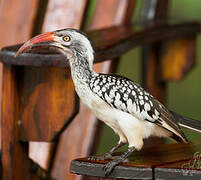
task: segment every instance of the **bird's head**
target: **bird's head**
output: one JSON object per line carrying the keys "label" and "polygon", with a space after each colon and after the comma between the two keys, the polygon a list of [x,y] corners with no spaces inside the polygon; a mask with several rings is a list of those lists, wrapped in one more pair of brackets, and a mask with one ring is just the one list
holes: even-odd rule
{"label": "bird's head", "polygon": [[73,61],[78,55],[87,59],[90,66],[92,66],[94,58],[94,53],[92,45],[86,34],[80,31],[75,29],[68,28],[66,29],[58,30],[51,32],[45,33],[34,37],[22,45],[16,54],[16,56],[24,52],[29,52],[36,47],[52,47],[63,53],[69,60]]}

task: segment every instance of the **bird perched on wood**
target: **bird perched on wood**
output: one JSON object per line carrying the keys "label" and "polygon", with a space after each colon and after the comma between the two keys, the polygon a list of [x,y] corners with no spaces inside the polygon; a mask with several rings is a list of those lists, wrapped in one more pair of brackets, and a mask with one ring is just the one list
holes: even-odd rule
{"label": "bird perched on wood", "polygon": [[70,64],[72,78],[75,86],[75,90],[84,104],[89,107],[98,119],[101,120],[114,130],[120,137],[118,144],[102,157],[91,157],[92,160],[112,158],[112,153],[122,146],[128,143],[128,150],[118,157],[105,165],[104,168],[105,174],[108,175],[114,168],[117,165],[123,161],[135,150],[140,150],[143,146],[143,139],[153,136],[164,137],[168,137],[179,142],[184,143],[188,142],[174,117],[162,104],[140,86],[129,79],[121,76],[109,74],[100,74],[93,71],[94,51],[92,45],[86,34],[74,29],[64,29],[42,34],[35,37],[25,43],[18,51],[16,55],[36,47],[48,46],[56,48],[62,53],[63,53]]}

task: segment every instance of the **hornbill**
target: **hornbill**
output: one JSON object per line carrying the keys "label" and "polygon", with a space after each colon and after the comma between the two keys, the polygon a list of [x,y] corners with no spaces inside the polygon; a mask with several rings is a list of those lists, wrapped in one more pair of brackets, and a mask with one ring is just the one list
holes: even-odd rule
{"label": "hornbill", "polygon": [[119,136],[119,142],[108,152],[103,156],[93,156],[89,158],[94,160],[101,159],[109,159],[112,157],[112,153],[122,146],[128,143],[128,150],[126,151],[116,158],[110,161],[104,165],[104,171],[106,176],[110,174],[116,165],[117,165],[123,161],[135,150],[140,150],[143,146],[143,139],[153,136],[164,137],[168,137],[180,143],[188,143],[188,142],[180,127],[182,117],[176,114],[173,115],[169,110],[150,94],[147,92],[139,85],[128,78],[117,75],[96,73],[93,69],[94,53],[93,47],[86,34],[78,30],[67,28],[68,29],[57,30],[53,32],[50,32],[39,35],[26,42],[17,52],[16,56],[21,53],[29,51],[33,48],[46,46],[56,48],[59,52],[63,53],[70,65],[71,73],[77,94],[85,105],[94,113],[97,118],[105,123],[115,131]]}

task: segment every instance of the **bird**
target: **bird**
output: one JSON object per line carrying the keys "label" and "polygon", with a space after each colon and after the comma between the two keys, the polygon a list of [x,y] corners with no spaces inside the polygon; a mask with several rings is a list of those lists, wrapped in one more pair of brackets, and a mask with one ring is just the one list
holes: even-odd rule
{"label": "bird", "polygon": [[102,156],[95,156],[89,157],[90,160],[111,159],[114,152],[124,145],[128,144],[128,149],[119,156],[111,160],[103,166],[103,170],[106,176],[110,175],[114,168],[126,159],[132,152],[141,150],[144,144],[143,140],[152,136],[163,137],[167,137],[181,143],[189,143],[182,130],[178,122],[169,110],[148,92],[141,87],[140,85],[125,77],[119,75],[98,73],[93,70],[93,64],[95,55],[93,46],[91,41],[85,33],[76,29],[67,28],[38,35],[23,44],[16,53],[17,56],[22,53],[31,51],[35,47],[52,47],[56,49],[65,56],[66,60],[69,61],[72,78],[75,88],[75,90],[81,100],[94,114],[97,118],[113,129],[114,132],[119,135],[119,141],[115,146]]}

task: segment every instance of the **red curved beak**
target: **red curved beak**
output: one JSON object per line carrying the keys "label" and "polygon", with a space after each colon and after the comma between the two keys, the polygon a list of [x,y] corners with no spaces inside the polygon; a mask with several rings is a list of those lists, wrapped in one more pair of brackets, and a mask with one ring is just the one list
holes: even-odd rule
{"label": "red curved beak", "polygon": [[17,52],[16,51],[15,57],[24,52],[26,52],[30,50],[35,46],[38,45],[36,46],[47,44],[48,46],[48,43],[53,42],[57,41],[56,40],[56,37],[54,32],[50,32],[42,34],[41,34],[32,38],[32,39],[24,43]]}

